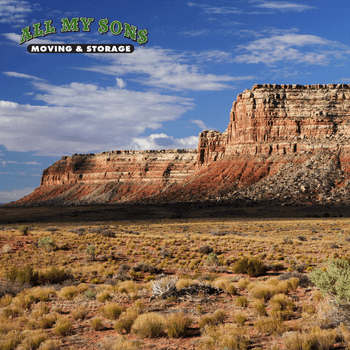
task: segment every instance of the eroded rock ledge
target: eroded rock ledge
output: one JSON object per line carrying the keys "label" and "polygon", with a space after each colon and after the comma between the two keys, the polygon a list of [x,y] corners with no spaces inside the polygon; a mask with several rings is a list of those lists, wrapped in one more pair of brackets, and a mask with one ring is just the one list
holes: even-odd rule
{"label": "eroded rock ledge", "polygon": [[350,86],[345,84],[311,85],[278,85],[264,84],[245,90],[233,104],[227,129],[222,133],[213,130],[200,132],[198,150],[124,151],[115,151],[64,157],[43,171],[40,187],[16,203],[47,203],[51,204],[137,202],[217,200],[242,201],[248,202],[269,201],[292,203],[296,201],[317,202],[347,203],[350,199],[348,188],[350,183]]}

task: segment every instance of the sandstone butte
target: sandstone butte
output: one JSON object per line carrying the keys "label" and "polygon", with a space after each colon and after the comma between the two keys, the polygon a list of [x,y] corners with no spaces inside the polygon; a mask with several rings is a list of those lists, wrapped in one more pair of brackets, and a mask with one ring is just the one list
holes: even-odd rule
{"label": "sandstone butte", "polygon": [[40,188],[13,204],[19,205],[78,204],[154,202],[222,201],[236,203],[278,203],[287,205],[296,203],[347,204],[350,199],[350,86],[345,84],[313,85],[285,85],[265,84],[256,85],[240,94],[232,107],[229,124],[225,132],[206,130],[199,134],[198,150],[114,151],[92,154],[75,154],[69,157],[65,156],[43,171]]}

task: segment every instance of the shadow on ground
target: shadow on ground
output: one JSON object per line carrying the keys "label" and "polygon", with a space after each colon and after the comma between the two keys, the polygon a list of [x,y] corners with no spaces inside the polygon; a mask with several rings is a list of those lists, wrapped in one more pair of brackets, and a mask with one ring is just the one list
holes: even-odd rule
{"label": "shadow on ground", "polygon": [[74,206],[13,207],[7,206],[0,206],[0,224],[6,224],[44,222],[78,222],[76,223],[99,221],[134,221],[143,220],[181,219],[185,221],[188,219],[218,219],[241,220],[241,219],[304,218],[350,217],[350,206],[323,206],[311,205],[289,206],[276,206],[272,205],[260,206],[242,206],[238,207],[230,204],[220,203],[194,203],[140,204],[96,205]]}

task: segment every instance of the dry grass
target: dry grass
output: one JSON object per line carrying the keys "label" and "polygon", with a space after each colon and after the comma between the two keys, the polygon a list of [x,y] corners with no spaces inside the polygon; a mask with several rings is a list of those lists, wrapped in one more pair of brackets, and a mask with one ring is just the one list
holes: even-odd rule
{"label": "dry grass", "polygon": [[[133,349],[142,346],[134,340],[140,337],[147,337],[147,346],[179,347],[182,342],[189,347],[200,348],[244,348],[250,334],[263,350],[269,350],[273,344],[282,346],[278,337],[288,330],[310,330],[314,327],[337,329],[344,347],[349,347],[349,314],[334,305],[313,286],[305,287],[304,280],[311,269],[324,267],[324,260],[334,256],[349,257],[350,243],[346,238],[350,236],[350,219],[327,219],[287,220],[188,220],[185,225],[182,221],[136,222],[115,222],[89,225],[83,222],[85,234],[68,232],[72,227],[59,224],[36,224],[27,237],[20,235],[17,229],[0,232],[0,343],[7,347],[17,347],[31,335],[47,334],[47,339],[41,342],[39,349],[59,349],[61,341],[67,349],[74,344],[72,330],[83,330],[82,337],[93,335],[94,329],[86,326],[97,317],[105,326],[114,341],[104,345],[106,350]],[[40,274],[47,273],[54,266],[72,276],[73,280],[52,288],[36,287],[5,282],[5,278],[14,265],[19,270],[28,264]],[[210,283],[226,292],[218,295],[206,295],[201,293],[187,297],[167,297],[151,300],[152,288],[146,281],[158,282],[162,272],[170,279],[177,277],[176,288],[180,290],[194,283]],[[259,277],[246,276],[233,272],[236,265],[243,257],[256,257],[270,269]],[[37,242],[50,235],[55,243],[55,249],[46,251],[37,246]],[[287,271],[303,271],[301,278],[279,279],[278,275]],[[89,228],[105,228],[119,233],[114,237],[106,237]],[[87,245],[95,246],[95,261],[86,260]],[[111,279],[122,269],[135,280]],[[214,266],[206,265],[207,255],[213,252],[216,257]],[[222,343],[219,337],[225,329],[232,331]],[[162,320],[154,325],[150,320],[145,319],[151,315]],[[47,232],[46,227],[58,226],[59,232]],[[319,333],[322,338],[327,349],[327,337]],[[189,318],[193,318],[193,329],[189,325]],[[329,248],[335,243],[339,248]],[[304,332],[299,332],[299,337],[303,337]],[[27,243],[16,243],[24,239]],[[237,339],[241,339],[241,343],[237,345]],[[114,331],[110,328],[113,321]]]}
{"label": "dry grass", "polygon": [[68,320],[60,320],[58,324],[55,326],[53,330],[54,334],[61,336],[65,336],[69,334],[71,332],[72,328],[72,323]]}
{"label": "dry grass", "polygon": [[77,287],[73,286],[66,286],[68,287],[63,287],[58,293],[58,297],[63,299],[66,300],[73,300],[75,296],[79,294],[79,291]]}
{"label": "dry grass", "polygon": [[248,334],[246,329],[232,324],[226,324],[215,327],[212,326],[205,329],[201,338],[199,348],[203,350],[214,350],[218,349],[233,350],[246,350],[250,342],[250,338]]}
{"label": "dry grass", "polygon": [[114,320],[118,319],[121,314],[125,311],[125,308],[120,305],[117,303],[109,303],[102,307],[101,307],[99,311],[100,311],[101,315],[110,320]]}
{"label": "dry grass", "polygon": [[97,293],[96,299],[100,302],[102,303],[108,300],[111,300],[112,298],[111,294],[107,291],[104,291],[102,292],[98,294]]}
{"label": "dry grass", "polygon": [[284,323],[282,319],[278,318],[270,317],[259,317],[254,323],[254,328],[255,328],[260,332],[266,334],[280,335],[287,331],[288,330],[288,326]]}
{"label": "dry grass", "polygon": [[306,331],[302,333],[298,332],[292,332],[284,337],[284,344],[288,350],[301,350],[314,349],[327,350],[331,348],[339,337],[337,332],[335,329],[329,330],[323,330],[317,327],[313,328],[307,332]]}
{"label": "dry grass", "polygon": [[254,309],[258,316],[265,316],[267,311],[266,312],[266,307],[264,301],[265,300],[258,299],[256,301],[255,299],[252,305]]}
{"label": "dry grass", "polygon": [[175,285],[177,289],[181,289],[193,284],[193,280],[189,278],[182,278],[178,279]]}
{"label": "dry grass", "polygon": [[100,317],[95,317],[93,318],[92,318],[90,323],[93,330],[96,331],[100,331],[104,328],[102,320]]}
{"label": "dry grass", "polygon": [[133,325],[131,331],[137,335],[142,338],[156,338],[162,335],[164,332],[166,321],[164,317],[157,313],[152,312],[150,313],[146,313],[138,316]]}
{"label": "dry grass", "polygon": [[187,315],[181,312],[179,313],[173,314],[167,317],[166,322],[166,327],[165,325],[166,331],[167,333],[170,338],[179,338],[184,336],[189,326],[191,325],[192,321]]}
{"label": "dry grass", "polygon": [[141,349],[141,343],[142,342],[138,341],[127,340],[125,337],[121,336],[122,337],[119,337],[115,340],[113,340],[106,338],[100,343],[103,349],[106,350],[136,350]]}
{"label": "dry grass", "polygon": [[119,333],[122,334],[123,332],[130,333],[132,327],[136,318],[140,315],[140,311],[136,308],[131,308],[126,311],[127,312],[122,313],[118,320],[117,321],[114,325],[114,329]]}
{"label": "dry grass", "polygon": [[85,307],[84,308],[83,306],[76,309],[72,312],[72,316],[74,320],[82,320],[86,319],[87,315],[89,314],[89,310]]}
{"label": "dry grass", "polygon": [[[15,349],[17,350],[38,349],[43,342],[48,338],[47,334],[43,331],[42,330],[39,330],[35,331],[30,331],[24,335],[26,337],[22,340],[21,344]],[[23,335],[24,331],[22,334]]]}

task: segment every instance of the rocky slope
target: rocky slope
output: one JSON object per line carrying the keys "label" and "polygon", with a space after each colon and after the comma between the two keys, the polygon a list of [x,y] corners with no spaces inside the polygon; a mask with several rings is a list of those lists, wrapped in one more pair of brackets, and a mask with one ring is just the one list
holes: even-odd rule
{"label": "rocky slope", "polygon": [[344,204],[349,202],[350,168],[350,86],[345,84],[315,85],[257,85],[239,95],[233,105],[227,130],[222,133],[215,131],[203,131],[199,136],[198,150],[126,151],[116,151],[64,157],[43,172],[40,187],[30,194],[15,204],[70,204],[130,202],[149,202],[223,200],[238,203],[258,203],[273,202],[291,204],[298,202],[315,203],[337,203]]}

